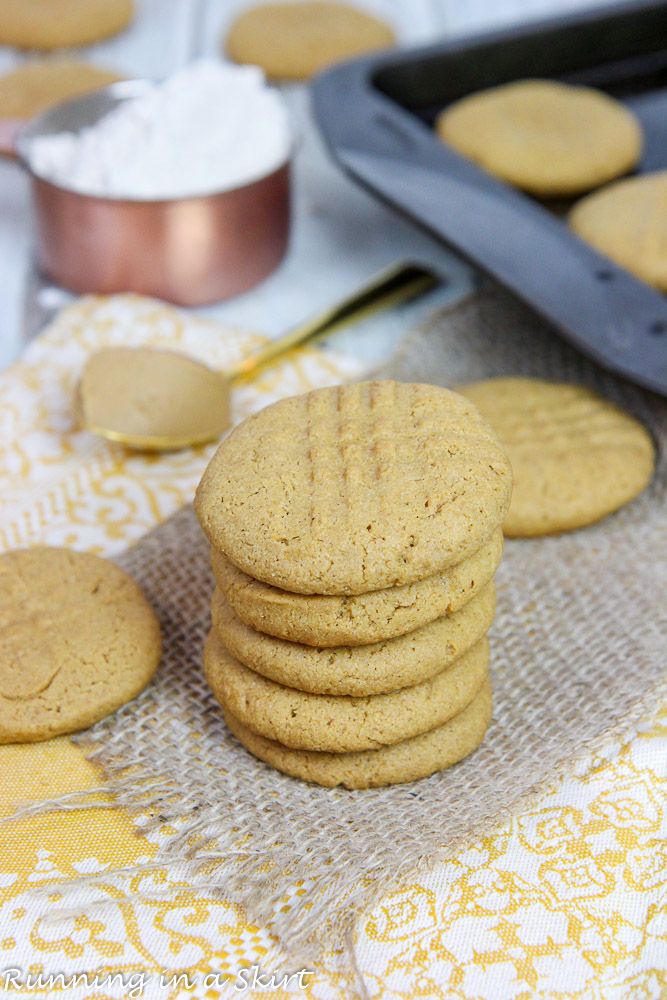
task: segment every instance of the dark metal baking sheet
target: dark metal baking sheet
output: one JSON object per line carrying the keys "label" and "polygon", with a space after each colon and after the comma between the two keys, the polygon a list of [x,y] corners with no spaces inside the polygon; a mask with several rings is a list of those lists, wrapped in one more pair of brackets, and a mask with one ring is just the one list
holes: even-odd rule
{"label": "dark metal baking sheet", "polygon": [[431,126],[435,115],[450,102],[476,90],[527,77],[547,77],[602,88],[628,104],[641,119],[646,138],[640,172],[667,168],[667,2],[633,2],[487,35],[448,41],[415,50],[398,50],[342,64],[324,73],[312,84],[316,119],[335,161],[354,178],[444,241],[550,320],[566,339],[607,368],[667,396],[667,298],[579,240],[563,221],[562,214],[503,183],[458,154],[436,137]]}

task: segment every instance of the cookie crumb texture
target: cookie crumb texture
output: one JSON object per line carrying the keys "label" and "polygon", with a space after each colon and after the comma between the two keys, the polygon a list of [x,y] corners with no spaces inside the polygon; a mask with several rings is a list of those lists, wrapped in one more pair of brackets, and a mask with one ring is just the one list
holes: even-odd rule
{"label": "cookie crumb texture", "polygon": [[503,530],[498,528],[484,545],[468,559],[440,574],[412,584],[351,596],[294,594],[253,579],[233,565],[222,553],[212,549],[211,560],[219,590],[244,624],[262,633],[282,639],[317,647],[360,646],[386,640],[415,630],[445,615],[453,615],[464,607],[489,583],[501,560],[503,548]]}
{"label": "cookie crumb texture", "polygon": [[596,522],[635,498],[647,485],[653,473],[655,458],[653,441],[647,430],[635,419],[618,407],[586,387],[525,378],[510,377],[487,380],[461,387],[460,392],[470,398],[496,430],[511,461],[514,481],[512,501],[502,528],[508,537],[545,535],[576,529]]}
{"label": "cookie crumb texture", "polygon": [[507,512],[511,491],[511,474],[508,460],[495,434],[467,399],[437,386],[379,381],[327,388],[277,402],[242,422],[218,448],[197,489],[195,508],[210,543],[248,575],[288,591],[307,594],[356,594],[411,583],[441,572],[471,556],[490,537]]}
{"label": "cookie crumb texture", "polygon": [[213,631],[205,646],[204,663],[207,680],[219,702],[253,731],[292,748],[336,752],[376,749],[414,736],[440,725],[460,712],[473,700],[489,675],[489,642],[485,637],[439,673],[418,684],[381,694],[364,697],[335,696],[306,693],[272,681],[249,669],[231,656]]}
{"label": "cookie crumb texture", "polygon": [[449,767],[466,757],[480,745],[491,721],[492,709],[491,685],[487,680],[474,701],[447,723],[420,735],[379,749],[340,754],[314,751],[295,750],[250,731],[230,710],[225,709],[225,719],[232,733],[254,756],[289,775],[328,787],[341,785],[350,789],[364,789],[414,781]]}
{"label": "cookie crumb texture", "polygon": [[87,45],[111,36],[124,29],[131,21],[134,11],[132,0],[0,0],[0,44],[21,48],[49,50]]}
{"label": "cookie crumb texture", "polygon": [[484,589],[458,612],[443,616],[415,630],[395,638],[361,646],[318,647],[287,641],[256,631],[243,623],[218,589],[214,592],[211,609],[214,630],[231,656],[252,670],[277,683],[312,694],[362,696],[382,694],[419,683],[441,672],[480,640],[490,627],[495,611],[495,585],[492,580]]}
{"label": "cookie crumb texture", "polygon": [[0,743],[36,741],[86,728],[138,695],[155,674],[161,655],[160,629],[154,614],[137,584],[121,568],[98,556],[60,548],[40,547],[10,551],[0,557]]}
{"label": "cookie crumb texture", "polygon": [[540,197],[565,197],[584,192],[627,173],[639,160],[642,148],[642,133],[638,120],[624,105],[602,92],[586,87],[577,87],[550,80],[529,79],[493,88],[470,95],[456,102],[442,112],[436,121],[436,132],[453,148],[503,180]]}

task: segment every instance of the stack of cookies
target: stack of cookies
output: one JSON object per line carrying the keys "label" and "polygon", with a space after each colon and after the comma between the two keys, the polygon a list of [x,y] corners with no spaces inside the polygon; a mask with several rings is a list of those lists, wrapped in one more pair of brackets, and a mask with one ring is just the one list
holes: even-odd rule
{"label": "stack of cookies", "polygon": [[217,450],[199,485],[194,506],[211,546],[216,585],[212,603],[213,626],[204,653],[205,673],[233,734],[256,756],[286,773],[327,786],[370,787],[414,780],[455,763],[479,745],[490,722],[489,645],[486,637],[495,609],[493,575],[503,553],[501,524],[510,502],[512,472],[495,434],[467,399],[436,386],[378,381],[320,390],[276,403],[241,423]]}

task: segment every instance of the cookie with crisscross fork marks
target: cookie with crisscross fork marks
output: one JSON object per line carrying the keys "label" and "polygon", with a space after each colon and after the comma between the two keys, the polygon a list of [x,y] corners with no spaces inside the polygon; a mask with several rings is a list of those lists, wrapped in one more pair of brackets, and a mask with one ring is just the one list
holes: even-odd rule
{"label": "cookie with crisscross fork marks", "polygon": [[379,381],[323,389],[283,400],[248,418],[224,441],[209,464],[197,490],[195,505],[202,526],[213,546],[224,552],[235,565],[255,578],[296,593],[355,594],[406,584],[440,572],[472,555],[488,539],[506,514],[511,492],[511,470],[499,440],[471,403],[453,392],[436,386]]}
{"label": "cookie with crisscross fork marks", "polygon": [[579,528],[599,520],[636,497],[650,481],[654,466],[654,447],[650,434],[637,420],[587,387],[526,378],[511,377],[491,379],[462,387],[460,391],[473,401],[498,432],[512,463],[514,482],[512,501],[502,529],[507,536],[529,536],[549,534]]}

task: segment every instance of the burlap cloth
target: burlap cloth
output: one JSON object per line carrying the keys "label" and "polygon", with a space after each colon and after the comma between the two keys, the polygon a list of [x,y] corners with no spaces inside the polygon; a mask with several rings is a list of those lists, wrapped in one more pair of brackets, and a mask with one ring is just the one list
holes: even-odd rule
{"label": "burlap cloth", "polygon": [[658,448],[658,467],[651,485],[638,500],[598,525],[559,537],[508,542],[498,577],[498,612],[491,632],[494,719],[484,744],[470,759],[418,783],[370,791],[327,790],[286,777],[251,757],[229,734],[201,670],[201,649],[209,624],[208,602],[213,585],[206,542],[189,507],[151,532],[118,560],[141,584],[158,613],[164,631],[165,657],[155,682],[138,699],[80,737],[105,770],[119,804],[137,811],[140,828],[172,826],[151,866],[186,861],[186,880],[241,903],[252,920],[266,924],[293,956],[310,960],[325,946],[340,947],[351,940],[356,918],[418,868],[451,856],[507,820],[585,754],[629,729],[663,693],[667,622],[667,529],[664,510],[666,477],[667,407],[665,401],[604,373],[569,348],[534,315],[503,292],[491,289],[440,315],[412,335],[383,375],[448,385],[492,375],[523,374],[591,384],[636,415],[650,428]]}

